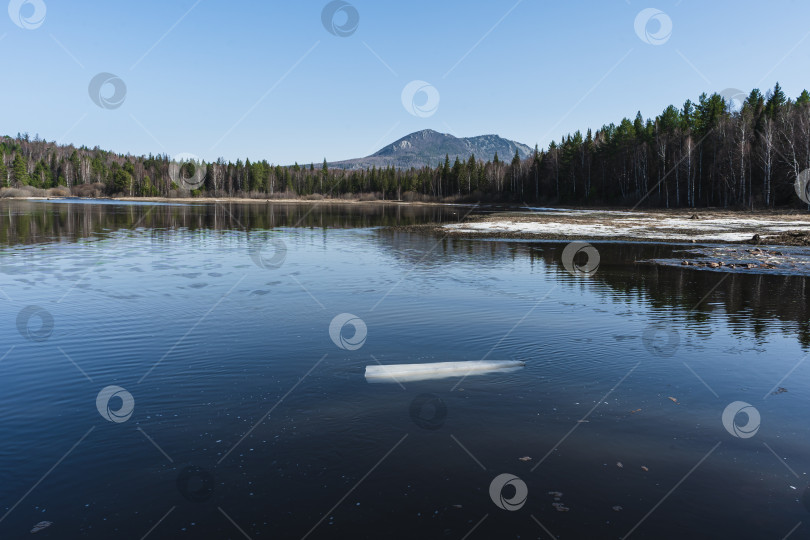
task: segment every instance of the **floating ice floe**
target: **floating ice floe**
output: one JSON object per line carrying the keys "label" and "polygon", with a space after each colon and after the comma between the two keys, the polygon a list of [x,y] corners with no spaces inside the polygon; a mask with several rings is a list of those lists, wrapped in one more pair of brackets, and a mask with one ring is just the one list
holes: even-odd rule
{"label": "floating ice floe", "polygon": [[372,365],[366,366],[365,377],[369,382],[404,382],[474,375],[480,375],[495,372],[511,372],[522,368],[526,364],[521,361],[469,361],[443,362],[416,364]]}
{"label": "floating ice floe", "polygon": [[51,526],[53,523],[49,521],[41,521],[33,526],[32,530],[30,531],[33,535]]}

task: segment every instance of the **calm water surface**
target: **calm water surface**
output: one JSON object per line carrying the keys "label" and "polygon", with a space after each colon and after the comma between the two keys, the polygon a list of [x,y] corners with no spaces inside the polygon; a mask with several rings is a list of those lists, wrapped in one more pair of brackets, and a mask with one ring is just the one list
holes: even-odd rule
{"label": "calm water surface", "polygon": [[[572,276],[560,262],[565,243],[456,240],[402,232],[388,226],[459,220],[470,208],[337,205],[140,205],[2,201],[0,205],[0,538],[25,538],[39,521],[53,522],[37,538],[533,538],[808,538],[810,514],[802,499],[810,479],[810,364],[803,361],[810,345],[808,287],[804,277],[727,274],[635,263],[679,255],[680,245],[595,243],[602,262],[593,276]],[[525,368],[513,372],[405,383],[369,384],[364,377],[365,365],[475,360],[525,360]],[[346,312],[368,330],[364,342],[349,323],[333,340],[329,323]],[[725,427],[721,415],[733,401],[746,409]],[[501,491],[492,481],[504,472],[513,475]]]}

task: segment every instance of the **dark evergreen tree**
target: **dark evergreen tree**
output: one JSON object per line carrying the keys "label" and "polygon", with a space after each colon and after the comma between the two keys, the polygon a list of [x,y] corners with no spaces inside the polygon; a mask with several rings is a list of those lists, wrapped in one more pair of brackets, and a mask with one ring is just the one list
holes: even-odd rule
{"label": "dark evergreen tree", "polygon": [[12,163],[11,180],[11,184],[27,185],[31,182],[27,171],[27,159],[23,156],[21,152],[17,152]]}

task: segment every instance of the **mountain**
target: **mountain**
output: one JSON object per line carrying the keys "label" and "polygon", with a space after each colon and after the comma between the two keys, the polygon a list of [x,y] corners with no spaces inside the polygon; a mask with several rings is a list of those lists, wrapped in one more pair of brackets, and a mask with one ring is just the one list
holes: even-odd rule
{"label": "mountain", "polygon": [[461,138],[427,129],[412,133],[384,147],[370,156],[329,163],[330,167],[346,169],[365,169],[373,166],[380,167],[392,166],[403,169],[418,168],[425,166],[434,167],[444,161],[446,155],[450,156],[451,164],[457,157],[466,161],[473,153],[477,159],[492,160],[496,152],[500,160],[511,161],[517,149],[522,159],[532,155],[533,150],[527,145],[503,138],[497,135],[485,135],[473,137]]}

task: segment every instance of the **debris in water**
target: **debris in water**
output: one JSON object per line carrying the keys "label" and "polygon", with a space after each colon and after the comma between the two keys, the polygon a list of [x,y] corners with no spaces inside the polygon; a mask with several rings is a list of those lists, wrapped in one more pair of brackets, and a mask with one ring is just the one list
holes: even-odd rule
{"label": "debris in water", "polygon": [[623,507],[618,505],[614,506],[613,505],[612,509],[617,512],[622,511],[623,509]]}
{"label": "debris in water", "polygon": [[557,502],[551,504],[558,512],[566,512],[570,511],[570,508],[566,507],[561,503]]}
{"label": "debris in water", "polygon": [[631,414],[634,414],[641,411],[642,410],[640,407],[639,409],[631,410]]}
{"label": "debris in water", "polygon": [[34,525],[34,526],[30,532],[34,534],[39,532],[51,526],[53,523],[49,521],[42,521]]}
{"label": "debris in water", "polygon": [[648,467],[644,466],[641,466],[641,468],[644,472],[648,472],[649,471]]}
{"label": "debris in water", "polygon": [[616,465],[618,468],[622,468],[624,467],[622,463],[621,462],[617,462]]}
{"label": "debris in water", "polygon": [[778,387],[777,390],[773,391],[770,395],[775,395],[787,392],[788,391],[786,388],[782,387]]}
{"label": "debris in water", "polygon": [[547,493],[550,495],[554,497],[560,498],[564,495],[563,494],[562,492],[551,491]]}
{"label": "debris in water", "polygon": [[667,398],[672,401],[672,402],[677,404],[679,403],[677,399],[678,398],[672,397],[671,396]]}
{"label": "debris in water", "polygon": [[526,456],[518,458],[520,461],[527,462],[532,460],[532,458],[528,456]]}
{"label": "debris in water", "polygon": [[[727,245],[687,249],[679,258],[657,259],[641,262],[650,262],[667,266],[678,266],[682,268],[697,269],[736,270],[775,273],[785,275],[806,274],[810,273],[810,253],[805,249],[788,247],[778,250],[767,248],[752,248],[748,249]],[[809,234],[805,245],[810,245],[810,232]]]}

